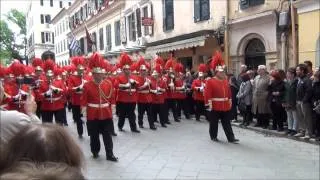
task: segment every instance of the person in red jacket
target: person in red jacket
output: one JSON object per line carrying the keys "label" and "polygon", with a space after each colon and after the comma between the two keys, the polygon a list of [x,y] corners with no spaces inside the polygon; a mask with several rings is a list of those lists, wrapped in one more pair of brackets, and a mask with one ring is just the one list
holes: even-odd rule
{"label": "person in red jacket", "polygon": [[42,99],[41,107],[42,115],[41,113],[43,123],[52,123],[53,121],[53,115],[57,124],[62,125],[63,125],[64,112],[65,104],[65,96],[66,88],[62,82],[61,80],[55,79],[54,74],[54,69],[57,65],[50,59],[49,59],[45,61],[44,65],[44,69],[46,73],[46,80],[41,84],[40,89],[40,95]]}
{"label": "person in red jacket", "polygon": [[234,143],[240,141],[235,138],[231,125],[229,113],[230,115],[231,105],[232,107],[231,91],[225,72],[223,65],[224,65],[223,61],[219,52],[217,52],[213,58],[211,62],[211,67],[215,72],[215,76],[206,82],[205,86],[204,95],[204,100],[208,110],[210,111],[210,125],[209,130],[210,136],[212,141],[218,141],[217,135],[218,133],[218,123],[220,119],[228,141]]}
{"label": "person in red jacket", "polygon": [[149,124],[150,129],[155,130],[156,130],[152,116],[151,109],[152,95],[150,92],[151,80],[149,76],[148,77],[148,72],[150,67],[151,66],[147,64],[143,58],[141,56],[138,62],[138,66],[140,69],[140,74],[141,75],[137,76],[139,86],[137,87],[138,93],[138,123],[140,128],[143,128],[143,116],[146,111]]}
{"label": "person in red jacket", "polygon": [[118,111],[119,118],[118,123],[118,127],[120,131],[123,131],[123,127],[125,122],[125,118],[129,118],[130,127],[131,131],[135,133],[140,133],[140,132],[137,128],[135,120],[136,120],[135,110],[137,99],[137,94],[136,89],[139,85],[136,76],[130,74],[130,65],[132,64],[132,60],[131,59],[126,53],[122,53],[120,57],[120,64],[122,68],[123,72],[121,75],[119,75],[115,83],[115,85],[118,90],[117,100],[118,104]]}
{"label": "person in red jacket", "polygon": [[71,104],[73,118],[76,123],[77,127],[77,130],[79,138],[82,138],[83,132],[83,122],[81,118],[81,107],[80,109],[82,94],[83,96],[83,88],[85,84],[87,81],[84,77],[85,64],[84,66],[85,61],[83,57],[77,56],[78,57],[73,57],[71,61],[73,65],[77,68],[77,72],[76,75],[72,75],[69,77],[68,86],[69,91],[71,98]]}
{"label": "person in red jacket", "polygon": [[165,97],[164,93],[166,92],[166,82],[162,80],[161,75],[162,69],[160,64],[156,64],[156,65],[152,73],[151,83],[150,87],[150,91],[152,94],[152,102],[151,106],[152,112],[152,117],[155,122],[157,120],[157,116],[159,115],[160,123],[162,127],[167,127],[166,125],[167,115],[165,105]]}
{"label": "person in red jacket", "polygon": [[111,134],[110,130],[112,125],[112,111],[111,104],[113,93],[113,86],[111,81],[107,79],[104,79],[103,67],[103,63],[104,59],[96,53],[92,55],[89,61],[89,66],[92,71],[93,75],[93,79],[84,84],[82,98],[81,102],[82,112],[87,115],[87,124],[88,134],[90,137],[90,145],[92,154],[94,158],[99,158],[100,144],[99,134],[102,134],[106,155],[106,159],[112,161],[118,161],[118,158],[114,156],[113,151],[113,143]]}
{"label": "person in red jacket", "polygon": [[197,79],[193,81],[192,86],[193,94],[193,98],[195,101],[195,113],[196,121],[200,121],[200,117],[201,115],[205,115],[207,119],[207,117],[205,112],[204,99],[203,93],[204,91],[206,81],[205,78],[205,73],[207,72],[206,68],[207,69],[205,64],[200,64],[198,68],[198,77]]}
{"label": "person in red jacket", "polygon": [[35,95],[35,99],[37,106],[36,114],[40,119],[41,115],[41,98],[39,90],[41,83],[43,83],[45,79],[46,79],[44,74],[43,73],[43,61],[39,58],[34,58],[32,62],[32,66],[34,67],[35,71],[33,87],[33,91]]}

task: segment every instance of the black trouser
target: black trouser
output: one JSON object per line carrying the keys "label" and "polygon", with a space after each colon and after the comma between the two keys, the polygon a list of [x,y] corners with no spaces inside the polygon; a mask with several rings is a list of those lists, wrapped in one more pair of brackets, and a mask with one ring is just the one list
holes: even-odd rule
{"label": "black trouser", "polygon": [[187,103],[186,99],[176,99],[177,110],[177,114],[178,118],[181,118],[181,112],[182,110],[184,114],[186,119],[189,119],[190,117],[190,115],[188,111],[187,106],[193,106],[191,105],[187,105]]}
{"label": "black trouser", "polygon": [[249,125],[250,122],[252,122],[253,115],[252,114],[252,105],[246,105],[246,110],[242,112],[243,118],[243,124],[248,125]]}
{"label": "black trouser", "polygon": [[135,110],[136,104],[137,103],[129,103],[119,102],[118,106],[119,110],[118,108],[119,113],[118,128],[121,129],[123,128],[125,121],[126,116],[129,120],[129,122],[131,130],[135,130],[137,129],[135,120],[136,120]]}
{"label": "black trouser", "polygon": [[159,116],[159,117],[161,125],[164,125],[167,119],[166,118],[167,116],[166,111],[164,106],[166,105],[163,104],[152,104],[152,117],[155,122],[157,119],[158,114]]}
{"label": "black trouser", "polygon": [[228,140],[228,141],[232,141],[235,138],[233,132],[231,125],[230,118],[230,111],[211,111],[210,119],[209,132],[211,139],[216,138],[217,138],[218,130],[218,123],[220,118],[221,122],[221,123],[225,133]]}
{"label": "black trouser", "polygon": [[150,128],[153,127],[154,127],[154,121],[152,117],[151,104],[152,103],[138,103],[138,124],[142,126],[143,126],[143,117],[145,112],[147,112],[147,116]]}
{"label": "black trouser", "polygon": [[106,155],[109,156],[113,155],[113,143],[110,130],[110,126],[112,126],[112,119],[107,119],[105,120],[88,120],[87,123],[88,134],[90,137],[90,142],[91,152],[94,154],[98,154],[100,150],[100,143],[99,134],[102,134],[104,146],[105,146]]}
{"label": "black trouser", "polygon": [[177,103],[176,99],[167,99],[168,117],[169,115],[169,111],[171,110],[175,121],[179,120],[178,119],[177,107]]}
{"label": "black trouser", "polygon": [[195,114],[196,120],[200,120],[200,116],[203,115],[207,118],[207,115],[205,111],[204,101],[196,100],[195,101]]}
{"label": "black trouser", "polygon": [[83,122],[81,118],[81,110],[80,105],[72,105],[72,113],[74,121],[76,122],[78,135],[82,135],[83,133]]}
{"label": "black trouser", "polygon": [[115,110],[116,110],[115,114],[119,117],[119,102],[116,102],[116,106]]}
{"label": "black trouser", "polygon": [[195,99],[194,101],[192,93],[187,93],[187,96],[185,100],[185,108],[187,112],[189,115],[197,113],[195,111]]}
{"label": "black trouser", "polygon": [[[168,103],[168,99],[165,99],[165,101],[163,105],[165,117],[165,122],[169,122],[169,116]],[[157,119],[154,119],[154,121],[157,121]]]}
{"label": "black trouser", "polygon": [[285,113],[286,113],[284,107],[280,104],[275,102],[271,102],[271,107],[272,115],[273,125],[273,129],[275,129],[280,128],[278,129],[283,130],[283,121],[284,121],[286,116]]}
{"label": "black trouser", "polygon": [[36,102],[37,105],[36,114],[40,120],[41,116],[41,101]]}
{"label": "black trouser", "polygon": [[43,111],[41,112],[42,120],[43,123],[53,123],[53,117],[54,115],[55,119],[56,124],[62,125],[63,123],[64,110],[62,109],[54,111]]}
{"label": "black trouser", "polygon": [[265,113],[260,113],[256,112],[256,115],[255,113],[257,120],[257,124],[260,126],[264,127],[268,127],[269,125],[269,114]]}
{"label": "black trouser", "polygon": [[62,110],[64,111],[63,114],[63,124],[65,125],[69,124],[67,123],[67,119],[66,110],[67,104],[65,104],[65,108]]}

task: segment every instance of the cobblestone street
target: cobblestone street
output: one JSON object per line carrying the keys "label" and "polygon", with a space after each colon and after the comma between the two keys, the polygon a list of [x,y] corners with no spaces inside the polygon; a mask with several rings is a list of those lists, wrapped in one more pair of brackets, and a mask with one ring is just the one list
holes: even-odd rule
{"label": "cobblestone street", "polygon": [[[208,123],[204,120],[197,122],[194,120],[182,120],[182,123],[174,123],[167,128],[158,127],[158,131],[153,131],[147,128],[141,129],[141,134],[133,134],[129,129],[128,121],[124,128],[127,132],[117,132],[118,136],[113,138],[114,142],[114,154],[119,157],[119,163],[106,162],[104,149],[102,145],[99,159],[94,160],[91,155],[89,142],[89,138],[86,133],[83,140],[78,140],[85,154],[86,162],[86,167],[85,174],[88,179],[319,179],[319,146],[278,137],[266,136],[249,130],[233,127],[236,137],[240,139],[240,144],[228,144],[221,126],[218,137],[221,141],[217,143],[210,140],[208,133]],[[71,114],[68,113],[69,129],[73,136],[77,139],[76,128],[71,119]]]}

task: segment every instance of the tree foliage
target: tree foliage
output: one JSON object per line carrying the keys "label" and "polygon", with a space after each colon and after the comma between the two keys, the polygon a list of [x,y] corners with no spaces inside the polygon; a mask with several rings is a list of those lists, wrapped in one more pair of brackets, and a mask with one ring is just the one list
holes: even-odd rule
{"label": "tree foliage", "polygon": [[[21,12],[15,9],[11,9],[5,16],[6,20],[1,19],[0,22],[0,57],[2,63],[6,62],[7,64],[8,60],[15,59],[19,59],[19,60],[23,59],[20,54],[19,52],[25,48],[26,46],[26,19],[24,13]],[[12,23],[18,26],[19,30],[20,29],[18,34],[16,34],[12,31],[8,25],[8,23]],[[20,42],[17,42],[18,37],[22,38],[24,40]]]}

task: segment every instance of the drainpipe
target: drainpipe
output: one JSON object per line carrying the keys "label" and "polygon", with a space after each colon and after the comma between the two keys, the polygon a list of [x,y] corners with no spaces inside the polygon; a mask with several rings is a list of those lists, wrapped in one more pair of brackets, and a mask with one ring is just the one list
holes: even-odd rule
{"label": "drainpipe", "polygon": [[285,70],[286,68],[286,56],[287,58],[286,52],[287,54],[286,50],[286,46],[287,36],[285,32],[282,32],[281,35],[281,69]]}
{"label": "drainpipe", "polygon": [[229,0],[227,0],[226,3],[226,14],[225,21],[224,25],[225,23],[224,32],[224,44],[225,58],[225,62],[226,62],[228,67],[228,71],[232,70],[231,69],[232,64],[231,64],[229,56],[229,28],[228,30],[229,26],[228,24],[229,20]]}
{"label": "drainpipe", "polygon": [[291,17],[291,21],[292,27],[291,25],[292,37],[293,53],[293,58],[292,56],[293,61],[296,65],[300,62],[299,61],[297,57],[297,43],[296,26],[296,9],[295,9],[293,4],[293,0],[290,0]]}

